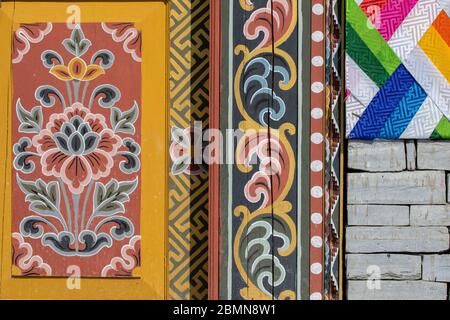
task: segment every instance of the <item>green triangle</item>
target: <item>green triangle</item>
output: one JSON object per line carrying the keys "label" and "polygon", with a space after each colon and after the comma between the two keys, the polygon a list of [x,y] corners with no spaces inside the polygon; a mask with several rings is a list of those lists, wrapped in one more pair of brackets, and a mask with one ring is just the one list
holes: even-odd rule
{"label": "green triangle", "polygon": [[431,139],[437,139],[435,140],[442,139],[450,139],[450,122],[444,115],[436,127],[434,131],[431,136]]}

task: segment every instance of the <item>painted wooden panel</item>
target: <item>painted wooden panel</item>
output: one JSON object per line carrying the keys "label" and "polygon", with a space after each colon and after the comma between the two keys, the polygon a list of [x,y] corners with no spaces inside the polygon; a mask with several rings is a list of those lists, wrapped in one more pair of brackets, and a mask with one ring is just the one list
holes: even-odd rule
{"label": "painted wooden panel", "polygon": [[[324,252],[323,248],[325,211],[325,144],[325,120],[326,113],[325,106],[326,102],[325,89],[325,72],[326,68],[325,51],[325,12],[324,1],[320,0],[316,0],[311,3],[311,13],[314,8],[321,8],[321,11],[311,15],[311,56],[313,60],[317,56],[322,62],[315,65],[311,64],[311,82],[310,86],[311,102],[310,106],[311,114],[311,141],[310,164],[318,164],[316,169],[313,165],[310,174],[310,237],[311,241],[310,250],[310,287],[309,291],[311,299],[323,299],[323,284],[324,280],[323,273]],[[321,241],[320,246],[313,243]]]}
{"label": "painted wooden panel", "polygon": [[[15,201],[12,212],[13,261],[23,276],[68,276],[68,270],[78,269],[81,277],[131,277],[134,269],[140,266],[140,200],[141,74],[140,33],[131,23],[108,24],[104,23],[78,24],[71,29],[66,23],[38,23],[34,24],[21,24],[15,32],[13,42],[12,93],[12,139],[14,162],[12,187]],[[129,32],[135,35],[134,48],[115,41],[112,35]],[[37,34],[41,34],[42,41],[27,46],[27,41]],[[21,256],[31,254],[35,263],[28,264]],[[132,258],[127,265],[122,254],[126,249]]]}
{"label": "painted wooden panel", "polygon": [[[209,176],[207,166],[202,163],[195,165],[190,160],[191,147],[177,143],[176,134],[171,134],[171,166],[169,176],[168,258],[168,298],[173,300],[200,299],[206,299],[208,294],[208,204]],[[169,124],[172,133],[182,132],[187,134],[196,121],[201,122],[200,129],[207,129],[209,125],[209,103],[208,99],[209,89],[209,0],[171,0],[169,4],[170,16],[170,25],[169,38],[170,44],[169,67],[170,84],[169,89]]]}
{"label": "painted wooden panel", "polygon": [[[221,278],[218,297],[232,299],[295,299],[300,295],[301,287],[299,276],[301,248],[298,244],[301,240],[297,231],[302,216],[297,199],[299,195],[298,182],[301,173],[297,164],[299,134],[303,129],[298,119],[303,116],[297,107],[301,98],[298,89],[298,66],[299,46],[298,9],[296,1],[234,1],[222,5],[222,32],[228,35],[222,38],[221,70],[224,75],[222,81],[220,124],[222,129],[240,129],[242,133],[227,159],[234,159],[233,163],[221,168],[221,175],[227,175],[226,179],[221,179],[221,225],[222,235],[220,249],[227,253],[220,256]],[[258,159],[256,163],[250,164],[251,158]]]}
{"label": "painted wooden panel", "polygon": [[338,1],[255,0],[222,2],[219,9],[220,25],[215,30],[213,47],[219,46],[221,52],[214,54],[212,62],[221,66],[212,69],[212,115],[216,114],[220,117],[212,125],[224,131],[240,129],[241,134],[227,138],[227,163],[219,167],[212,166],[212,186],[220,185],[210,194],[220,201],[220,206],[210,205],[211,231],[220,233],[219,237],[212,237],[210,262],[215,263],[211,268],[214,276],[210,281],[212,298],[233,299],[338,299],[341,291],[339,284],[341,232],[340,135],[341,88],[339,75],[340,33],[339,26],[340,18]]}
{"label": "painted wooden panel", "polygon": [[2,111],[7,115],[4,119],[1,147],[5,152],[2,190],[2,242],[0,296],[7,298],[115,298],[166,298],[166,292],[166,232],[168,152],[167,95],[167,5],[160,1],[144,3],[77,2],[82,18],[74,24],[67,24],[67,5],[61,3],[27,2],[3,2],[0,11],[0,31],[3,50],[0,57]]}

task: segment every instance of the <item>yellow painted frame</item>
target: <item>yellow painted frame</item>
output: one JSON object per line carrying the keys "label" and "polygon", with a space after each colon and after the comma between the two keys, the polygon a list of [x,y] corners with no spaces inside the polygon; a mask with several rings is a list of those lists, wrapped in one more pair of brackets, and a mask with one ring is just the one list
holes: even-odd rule
{"label": "yellow painted frame", "polygon": [[[145,2],[45,2],[23,1],[16,2],[2,1],[0,9],[0,95],[0,110],[2,114],[0,126],[0,150],[4,153],[0,157],[0,209],[0,262],[0,299],[165,299],[167,295],[167,263],[166,258],[167,244],[168,172],[168,52],[169,8],[167,1],[154,0]],[[66,285],[67,278],[28,278],[12,276],[11,247],[11,202],[12,155],[11,132],[11,34],[17,23],[48,22],[66,22],[68,16],[66,12],[67,6],[77,4],[81,9],[81,22],[134,22],[143,33],[142,92],[142,145],[142,177],[141,230],[142,238],[141,247],[142,265],[139,271],[139,278],[127,279],[81,279],[81,289],[69,290]],[[165,108],[155,108],[163,104]]]}

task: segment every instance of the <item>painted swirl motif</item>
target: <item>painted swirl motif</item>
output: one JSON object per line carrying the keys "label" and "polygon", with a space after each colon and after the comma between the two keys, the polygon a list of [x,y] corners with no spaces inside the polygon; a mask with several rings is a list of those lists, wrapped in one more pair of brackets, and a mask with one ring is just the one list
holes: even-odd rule
{"label": "painted swirl motif", "polygon": [[[246,22],[244,26],[244,34],[248,40],[257,40],[261,33],[264,37],[257,47],[257,49],[271,46],[273,36],[275,44],[278,44],[283,41],[283,37],[289,33],[289,29],[294,25],[293,21],[296,17],[296,13],[293,10],[293,5],[292,0],[268,0],[266,7],[253,11],[250,17]],[[251,6],[251,1],[247,1],[246,4]],[[273,21],[273,27],[272,24],[272,19]]]}
{"label": "painted swirl motif", "polygon": [[238,163],[241,163],[240,170],[243,172],[252,172],[253,167],[250,163],[255,156],[258,157],[259,167],[252,177],[247,183],[244,190],[245,196],[247,200],[253,203],[260,203],[259,209],[267,207],[278,199],[288,183],[290,164],[291,160],[285,147],[279,140],[278,137],[272,137],[273,133],[270,136],[267,131],[263,131],[256,134],[251,134],[246,136],[241,139],[236,152]]}
{"label": "painted swirl motif", "polygon": [[20,63],[25,55],[30,51],[31,44],[35,44],[41,42],[47,34],[48,34],[52,31],[53,27],[52,23],[33,23],[31,24],[21,24],[20,28],[14,33],[13,40],[13,63]]}
{"label": "painted swirl motif", "polygon": [[33,255],[33,250],[32,246],[28,243],[26,243],[23,237],[20,233],[13,233],[12,238],[13,252],[12,257],[13,265],[19,269],[21,275],[26,276],[52,276],[52,268],[48,264],[43,261],[42,257],[37,255]]}
{"label": "painted swirl motif", "polygon": [[[237,68],[234,83],[234,96],[237,107],[244,120],[240,122],[239,127],[244,133],[237,145],[236,154],[237,169],[249,178],[243,189],[248,205],[239,205],[234,210],[234,215],[241,220],[234,239],[234,260],[236,267],[247,286],[240,290],[241,297],[245,299],[296,299],[296,294],[293,290],[280,288],[285,288],[287,270],[282,259],[290,256],[295,252],[297,245],[296,226],[293,219],[292,204],[286,198],[293,185],[295,173],[295,156],[288,137],[296,134],[295,126],[286,119],[286,111],[289,107],[279,92],[286,92],[292,89],[297,81],[296,65],[292,57],[279,47],[295,29],[297,21],[297,2],[280,0],[269,1],[266,7],[254,10],[254,6],[251,0],[240,0],[242,9],[252,12],[244,27],[243,33],[248,40],[262,39],[253,51],[241,44],[234,48],[235,55],[243,57]],[[272,51],[272,38],[276,39]],[[272,11],[274,24],[272,28]]]}
{"label": "painted swirl motif", "polygon": [[[14,157],[14,190],[23,193],[27,207],[14,211],[14,236],[27,241],[33,250],[52,260],[52,267],[58,266],[58,271],[46,272],[47,276],[63,276],[67,272],[54,261],[59,257],[65,257],[65,262],[90,269],[81,275],[100,276],[102,270],[91,270],[89,263],[80,263],[79,258],[116,256],[126,240],[139,235],[138,200],[136,206],[131,199],[139,200],[140,162],[139,127],[139,101],[133,100],[131,107],[122,109],[118,106],[122,96],[119,88],[111,84],[105,84],[103,78],[109,72],[117,73],[114,67],[117,57],[124,57],[124,53],[114,53],[107,49],[90,50],[98,46],[85,36],[81,25],[77,25],[62,42],[65,51],[59,52],[53,48],[40,52],[40,68],[44,70],[42,77],[53,84],[40,84],[34,91],[34,98],[39,104],[29,109],[30,98],[17,82],[15,88],[17,134],[13,135],[16,142],[13,147]],[[22,65],[25,61],[15,65],[15,76],[20,77]],[[90,34],[95,34],[100,26],[89,25]],[[68,28],[63,24],[54,24],[52,28]],[[39,57],[36,52],[30,51],[29,56]],[[89,90],[90,83],[96,85]],[[48,39],[55,35],[49,34]]]}
{"label": "painted swirl motif", "polygon": [[286,112],[286,105],[282,98],[277,95],[271,87],[272,73],[281,78],[279,85],[285,85],[289,83],[291,79],[289,70],[284,65],[284,61],[279,57],[275,57],[275,62],[276,66],[274,67],[271,60],[272,53],[264,53],[251,60],[246,64],[243,77],[246,79],[243,84],[243,91],[246,105],[251,106],[250,113],[256,113],[255,117],[261,125],[268,127],[269,122],[278,122],[283,119]]}
{"label": "painted swirl motif", "polygon": [[103,30],[112,36],[113,40],[119,43],[123,43],[123,48],[125,52],[129,53],[136,62],[142,62],[141,45],[141,35],[140,31],[136,29],[132,23],[102,23]]}
{"label": "painted swirl motif", "polygon": [[141,236],[135,236],[130,240],[129,244],[123,246],[121,250],[121,257],[114,257],[109,264],[104,267],[101,273],[102,277],[128,277],[133,276],[133,271],[137,268],[141,266],[140,253],[140,246]]}

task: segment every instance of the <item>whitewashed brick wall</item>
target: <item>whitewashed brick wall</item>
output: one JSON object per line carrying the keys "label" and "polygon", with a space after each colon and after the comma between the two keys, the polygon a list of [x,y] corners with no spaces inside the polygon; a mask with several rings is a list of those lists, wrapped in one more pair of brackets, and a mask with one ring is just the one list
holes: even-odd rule
{"label": "whitewashed brick wall", "polygon": [[358,142],[349,142],[348,151],[347,196],[346,263],[347,299],[448,299],[450,280],[450,142],[416,141],[396,141]]}

